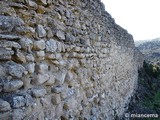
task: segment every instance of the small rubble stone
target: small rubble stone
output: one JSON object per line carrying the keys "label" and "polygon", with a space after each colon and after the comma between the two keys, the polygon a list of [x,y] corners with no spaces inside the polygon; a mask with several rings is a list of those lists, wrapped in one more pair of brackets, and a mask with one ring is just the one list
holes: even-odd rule
{"label": "small rubble stone", "polygon": [[62,115],[63,109],[63,104],[61,102],[60,105],[59,103],[55,109],[56,113],[56,117],[58,118]]}
{"label": "small rubble stone", "polygon": [[6,92],[10,92],[15,91],[23,86],[23,82],[20,80],[9,80],[11,81],[4,82],[3,87],[3,91]]}
{"label": "small rubble stone", "polygon": [[37,98],[40,97],[46,96],[44,95],[47,93],[46,89],[41,88],[43,89],[39,88],[34,88],[36,89],[32,89],[32,95]]}
{"label": "small rubble stone", "polygon": [[49,80],[50,76],[47,74],[40,74],[36,75],[34,80],[32,80],[32,83],[37,85],[41,85],[42,84],[48,80]]}
{"label": "small rubble stone", "polygon": [[45,97],[41,97],[40,100],[41,103],[44,108],[50,107],[51,103],[50,97],[46,96],[48,97],[43,98]]}
{"label": "small rubble stone", "polygon": [[0,32],[3,32],[1,31],[5,32],[9,32],[13,31],[14,27],[21,26],[23,26],[24,22],[22,19],[14,17],[8,16],[6,16],[0,15]]}
{"label": "small rubble stone", "polygon": [[43,40],[38,40],[40,41],[35,41],[34,44],[34,49],[37,50],[44,50],[45,48],[45,41]]}
{"label": "small rubble stone", "polygon": [[77,101],[72,98],[69,100],[65,101],[64,106],[63,106],[65,110],[67,110],[76,109],[77,105]]}
{"label": "small rubble stone", "polygon": [[73,74],[71,72],[67,72],[66,76],[65,77],[65,81],[69,82],[69,81],[73,80]]}
{"label": "small rubble stone", "polygon": [[50,76],[49,80],[45,82],[45,85],[50,86],[52,86],[55,82],[55,76],[54,75],[50,75]]}
{"label": "small rubble stone", "polygon": [[0,39],[5,39],[9,40],[7,39],[12,40],[18,40],[22,37],[14,35],[10,35],[0,34]]}
{"label": "small rubble stone", "polygon": [[23,110],[21,109],[14,109],[12,113],[12,120],[23,120],[23,119],[25,116],[25,114]]}
{"label": "small rubble stone", "polygon": [[11,112],[9,111],[5,112],[1,112],[0,115],[0,120],[10,120],[11,118]]}
{"label": "small rubble stone", "polygon": [[39,0],[42,4],[47,5],[47,0]]}
{"label": "small rubble stone", "polygon": [[0,112],[5,112],[11,110],[10,104],[8,102],[1,99],[0,100]]}
{"label": "small rubble stone", "polygon": [[31,52],[31,51],[33,47],[33,43],[31,39],[27,38],[21,38],[20,41],[20,45],[21,45],[23,50],[27,52]]}
{"label": "small rubble stone", "polygon": [[74,43],[76,40],[76,38],[72,35],[68,33],[67,32],[65,41],[68,42]]}
{"label": "small rubble stone", "polygon": [[20,64],[12,63],[14,64],[9,65],[8,71],[10,75],[12,75],[14,77],[21,78],[25,70],[25,68]]}
{"label": "small rubble stone", "polygon": [[97,120],[96,116],[92,116],[91,119],[92,120]]}
{"label": "small rubble stone", "polygon": [[34,73],[35,69],[35,63],[31,63],[26,65],[26,69],[28,72],[28,73],[32,74],[30,73]]}
{"label": "small rubble stone", "polygon": [[65,33],[61,31],[57,31],[56,34],[57,37],[61,40],[65,40]]}
{"label": "small rubble stone", "polygon": [[18,43],[13,41],[1,40],[0,41],[0,47],[7,48],[15,48],[20,49],[21,47],[22,46]]}
{"label": "small rubble stone", "polygon": [[48,65],[43,63],[38,65],[37,64],[37,69],[38,73],[44,74],[42,73],[47,73],[48,69]]}
{"label": "small rubble stone", "polygon": [[49,52],[56,52],[57,48],[57,42],[55,40],[51,39],[50,40],[46,42],[46,51]]}
{"label": "small rubble stone", "polygon": [[2,61],[6,61],[4,60],[8,61],[11,60],[11,56],[9,55],[7,55],[3,56],[5,55],[0,55],[0,60]]}
{"label": "small rubble stone", "polygon": [[13,108],[17,108],[25,106],[25,102],[26,102],[24,97],[22,96],[17,96],[13,97],[11,105]]}
{"label": "small rubble stone", "polygon": [[39,37],[41,38],[46,36],[46,32],[42,25],[38,25],[37,28],[37,32]]}
{"label": "small rubble stone", "polygon": [[37,11],[38,13],[43,14],[46,12],[46,8],[44,7],[39,5]]}
{"label": "small rubble stone", "polygon": [[60,93],[64,91],[64,87],[62,86],[59,86],[51,88],[51,91],[54,93]]}
{"label": "small rubble stone", "polygon": [[33,1],[29,0],[28,3],[29,6],[34,8],[35,9],[39,8],[38,7],[38,5]]}
{"label": "small rubble stone", "polygon": [[18,50],[12,58],[14,59],[14,61],[22,63],[26,63],[26,58],[24,54]]}
{"label": "small rubble stone", "polygon": [[66,73],[65,71],[61,72],[60,72],[56,74],[55,79],[55,84],[58,85],[62,85],[63,84],[65,79]]}
{"label": "small rubble stone", "polygon": [[91,110],[91,114],[94,115],[96,115],[97,111],[97,110],[94,106]]}
{"label": "small rubble stone", "polygon": [[61,99],[60,94],[56,94],[52,96],[51,100],[53,105],[58,105],[61,101]]}
{"label": "small rubble stone", "polygon": [[14,52],[13,50],[9,50],[5,48],[0,48],[0,56],[7,56],[5,55],[10,56],[11,56],[15,53]]}
{"label": "small rubble stone", "polygon": [[0,93],[3,89],[3,86],[1,82],[0,85]]}
{"label": "small rubble stone", "polygon": [[27,56],[26,54],[26,58],[27,62],[34,62],[35,60],[34,56],[32,54],[28,54]]}
{"label": "small rubble stone", "polygon": [[36,52],[36,56],[37,56],[39,60],[44,60],[45,56],[45,52],[43,51],[38,51]]}

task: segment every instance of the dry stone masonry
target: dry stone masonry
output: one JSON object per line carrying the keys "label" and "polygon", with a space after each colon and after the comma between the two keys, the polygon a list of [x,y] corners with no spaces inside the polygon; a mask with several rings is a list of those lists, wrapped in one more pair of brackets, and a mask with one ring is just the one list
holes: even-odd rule
{"label": "dry stone masonry", "polygon": [[125,30],[116,24],[108,12],[106,12],[103,4],[98,0],[1,0],[0,3],[0,120],[110,120],[116,117],[121,117],[127,107],[127,105],[136,87],[138,66],[134,43],[131,35]]}

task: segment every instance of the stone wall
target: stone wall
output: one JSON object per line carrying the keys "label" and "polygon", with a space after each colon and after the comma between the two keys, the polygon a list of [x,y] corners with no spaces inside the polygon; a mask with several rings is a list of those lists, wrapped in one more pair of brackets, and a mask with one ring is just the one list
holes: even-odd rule
{"label": "stone wall", "polygon": [[109,120],[122,116],[133,93],[136,85],[138,72],[137,71],[138,67],[135,58],[135,49],[132,36],[125,30],[116,24],[108,12],[106,12],[103,4],[98,0],[4,0],[0,2],[0,119],[3,120],[82,120]]}

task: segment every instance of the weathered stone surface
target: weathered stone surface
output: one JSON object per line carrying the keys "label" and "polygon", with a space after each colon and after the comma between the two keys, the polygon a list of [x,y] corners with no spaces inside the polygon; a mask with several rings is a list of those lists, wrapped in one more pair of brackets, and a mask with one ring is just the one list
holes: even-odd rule
{"label": "weathered stone surface", "polygon": [[30,1],[27,1],[29,6],[34,8],[35,9],[39,8],[38,7],[38,6],[34,1],[28,0]]}
{"label": "weathered stone surface", "polygon": [[60,40],[65,40],[65,36],[64,32],[60,31],[58,31],[57,30],[56,35]]}
{"label": "weathered stone surface", "polygon": [[32,90],[32,95],[37,98],[40,97],[46,96],[44,95],[47,93],[45,89],[37,88],[33,89]]}
{"label": "weathered stone surface", "polygon": [[3,86],[1,82],[0,85],[0,93],[3,89]]}
{"label": "weathered stone surface", "polygon": [[57,105],[57,107],[55,108],[56,114],[57,112],[56,117],[59,118],[62,114],[63,108],[63,104],[61,104]]}
{"label": "weathered stone surface", "polygon": [[45,49],[45,41],[43,40],[38,40],[40,41],[35,41],[34,44],[34,49],[37,50],[41,50]]}
{"label": "weathered stone surface", "polygon": [[17,108],[25,106],[25,102],[26,102],[24,97],[22,96],[16,96],[12,98],[12,101],[11,105],[13,108]]}
{"label": "weathered stone surface", "polygon": [[62,85],[63,84],[65,79],[66,73],[67,72],[64,71],[57,73],[55,77],[55,84],[58,85]]}
{"label": "weathered stone surface", "polygon": [[65,90],[64,87],[60,86],[56,86],[58,87],[54,87],[50,90],[55,93],[60,93],[64,91]]}
{"label": "weathered stone surface", "polygon": [[34,80],[32,80],[32,83],[37,85],[41,85],[42,84],[48,80],[50,79],[48,78],[50,78],[48,74],[39,74],[35,76]]}
{"label": "weathered stone surface", "polygon": [[4,112],[0,113],[0,119],[3,120],[7,120],[11,119],[11,114],[9,110],[8,112]]}
{"label": "weathered stone surface", "polygon": [[15,120],[22,120],[25,116],[25,114],[23,110],[21,109],[14,109],[12,115],[12,119]]}
{"label": "weathered stone surface", "polygon": [[46,96],[48,97],[43,98],[45,97],[40,98],[40,103],[41,101],[42,106],[46,108],[51,106],[51,102],[50,97]]}
{"label": "weathered stone surface", "polygon": [[10,104],[8,102],[1,99],[0,100],[0,112],[3,112],[11,110]]}
{"label": "weathered stone surface", "polygon": [[75,42],[76,38],[72,35],[68,33],[67,32],[65,41],[67,42],[71,42],[71,43]]}
{"label": "weathered stone surface", "polygon": [[13,60],[19,63],[26,63],[26,58],[24,54],[18,50],[17,50],[15,54],[12,58]]}
{"label": "weathered stone surface", "polygon": [[14,35],[10,35],[0,34],[0,39],[15,40],[18,40],[22,37]]}
{"label": "weathered stone surface", "polygon": [[9,74],[13,76],[14,77],[21,78],[25,70],[25,69],[22,65],[14,63],[11,63],[8,68],[8,70]]}
{"label": "weathered stone surface", "polygon": [[28,72],[29,73],[34,73],[35,69],[35,63],[31,63],[26,65],[26,69]]}
{"label": "weathered stone surface", "polygon": [[47,5],[47,0],[37,0],[40,1],[42,4]]}
{"label": "weathered stone surface", "polygon": [[39,60],[44,60],[45,56],[45,52],[43,51],[38,51],[36,52],[36,56],[37,56]]}
{"label": "weathered stone surface", "polygon": [[31,52],[32,46],[33,48],[33,43],[31,39],[27,38],[21,38],[20,41],[20,45],[21,45],[23,50],[27,52]]}
{"label": "weathered stone surface", "polygon": [[73,80],[73,75],[70,71],[68,72],[67,73],[65,77],[65,81],[69,82],[69,81]]}
{"label": "weathered stone surface", "polygon": [[6,55],[10,56],[14,54],[14,51],[3,48],[0,47],[0,56],[5,56]]}
{"label": "weathered stone surface", "polygon": [[47,73],[48,69],[48,65],[44,63],[37,65],[37,72],[43,74],[43,73]]}
{"label": "weathered stone surface", "polygon": [[39,37],[41,38],[46,36],[46,32],[42,25],[38,25],[37,28],[37,32]]}
{"label": "weathered stone surface", "polygon": [[134,92],[137,84],[138,67],[142,66],[143,60],[137,60],[138,56],[134,44],[132,36],[125,30],[116,24],[109,13],[105,11],[103,4],[98,0],[25,0],[1,0],[0,3],[0,82],[0,98],[7,102],[11,105],[11,109],[5,102],[6,106],[0,106],[0,110],[7,110],[5,111],[0,111],[0,119],[5,120],[24,120],[58,120],[62,119],[67,120],[71,119],[74,120],[78,119],[85,120],[101,120],[105,119],[110,120],[115,119],[114,112],[117,117],[121,117],[125,110],[130,98]]}
{"label": "weathered stone surface", "polygon": [[47,41],[46,44],[46,51],[49,52],[56,52],[57,48],[57,42],[55,40],[51,39]]}
{"label": "weathered stone surface", "polygon": [[77,105],[77,101],[72,98],[72,99],[69,100],[65,102],[63,107],[64,107],[65,110],[76,109]]}
{"label": "weathered stone surface", "polygon": [[61,99],[60,94],[56,94],[52,96],[51,100],[53,105],[58,105],[61,101]]}
{"label": "weathered stone surface", "polygon": [[35,59],[33,55],[32,54],[28,54],[26,57],[27,62],[34,62]]}
{"label": "weathered stone surface", "polygon": [[11,32],[14,28],[14,27],[23,25],[24,23],[22,19],[14,17],[8,16],[6,16],[0,15],[0,33],[3,32]]}
{"label": "weathered stone surface", "polygon": [[55,76],[54,75],[50,75],[50,76],[49,80],[45,82],[45,85],[50,86],[52,86],[55,82]]}
{"label": "weathered stone surface", "polygon": [[20,50],[21,47],[17,42],[4,40],[0,40],[0,47],[7,48],[13,48],[11,47],[15,48],[19,48]]}
{"label": "weathered stone surface", "polygon": [[10,92],[15,91],[23,86],[23,82],[20,80],[11,80],[9,81],[5,81],[3,85],[3,91],[6,92]]}

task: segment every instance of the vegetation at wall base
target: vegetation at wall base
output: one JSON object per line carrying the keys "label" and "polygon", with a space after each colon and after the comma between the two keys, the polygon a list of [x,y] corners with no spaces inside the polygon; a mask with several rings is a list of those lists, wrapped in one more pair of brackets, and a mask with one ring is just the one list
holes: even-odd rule
{"label": "vegetation at wall base", "polygon": [[[135,94],[131,99],[131,102],[129,103],[128,110],[127,109],[126,113],[136,114],[134,113],[141,114],[159,114],[160,116],[160,68],[156,65],[151,64],[145,61],[144,62],[143,67],[140,71],[139,69],[138,87]],[[155,118],[150,118],[148,119],[145,120],[154,120],[154,119]],[[158,120],[157,119],[156,117],[155,120]]]}

